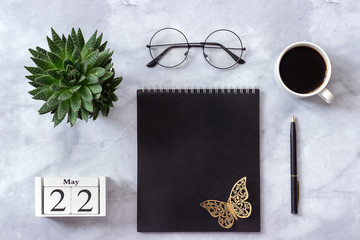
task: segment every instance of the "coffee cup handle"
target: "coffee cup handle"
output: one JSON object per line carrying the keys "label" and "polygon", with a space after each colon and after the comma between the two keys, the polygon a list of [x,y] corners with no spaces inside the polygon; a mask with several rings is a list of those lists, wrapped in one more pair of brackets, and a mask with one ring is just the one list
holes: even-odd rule
{"label": "coffee cup handle", "polygon": [[320,92],[318,94],[326,103],[330,104],[334,101],[335,97],[327,88],[325,88]]}

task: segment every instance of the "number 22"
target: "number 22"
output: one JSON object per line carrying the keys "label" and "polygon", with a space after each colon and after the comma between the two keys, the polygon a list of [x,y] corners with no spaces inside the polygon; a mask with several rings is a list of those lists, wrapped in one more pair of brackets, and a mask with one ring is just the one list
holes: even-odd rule
{"label": "number 22", "polygon": [[[84,189],[80,191],[77,196],[80,196],[81,193],[86,193],[88,197],[86,202],[85,203],[81,208],[76,211],[80,212],[91,212],[93,208],[94,207],[88,208],[84,208],[86,204],[90,201],[91,197],[91,192],[89,190],[85,189]],[[54,189],[50,194],[51,197],[54,194],[52,193],[56,193],[56,192],[60,194],[60,198],[59,202],[49,211],[65,211],[66,207],[62,208],[56,208],[62,201],[64,198],[64,192],[60,189]]]}

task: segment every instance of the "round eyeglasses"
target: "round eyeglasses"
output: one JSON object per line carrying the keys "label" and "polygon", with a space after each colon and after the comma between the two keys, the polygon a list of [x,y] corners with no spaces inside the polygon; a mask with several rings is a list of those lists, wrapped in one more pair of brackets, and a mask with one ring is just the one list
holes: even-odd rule
{"label": "round eyeglasses", "polygon": [[173,28],[163,28],[156,32],[152,37],[147,47],[153,60],[148,63],[146,67],[155,67],[157,64],[167,68],[177,67],[185,61],[189,54],[190,48],[203,48],[203,55],[208,63],[212,66],[219,69],[226,69],[231,68],[238,64],[242,64],[246,62],[241,58],[243,53],[246,49],[243,46],[242,42],[238,35],[232,31],[227,29],[220,29],[213,32],[206,38],[204,42],[199,42],[189,43],[185,35],[180,30]]}

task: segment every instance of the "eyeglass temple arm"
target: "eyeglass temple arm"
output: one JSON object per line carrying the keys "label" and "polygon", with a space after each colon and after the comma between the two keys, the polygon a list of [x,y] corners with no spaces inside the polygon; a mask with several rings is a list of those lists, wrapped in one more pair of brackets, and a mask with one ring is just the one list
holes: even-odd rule
{"label": "eyeglass temple arm", "polygon": [[[153,67],[156,66],[157,62],[170,50],[173,48],[184,48],[184,47],[188,48],[188,47],[187,43],[186,45],[170,46],[167,48],[151,61],[145,66],[149,67]],[[148,48],[152,47],[148,45],[147,45]]]}
{"label": "eyeglass temple arm", "polygon": [[[240,58],[228,49],[221,44],[213,42],[201,42],[199,46],[199,44],[194,44],[178,45],[170,46],[167,48],[162,52],[155,58],[146,65],[148,67],[155,67],[157,63],[167,52],[173,48],[180,48],[197,47],[202,47],[206,45],[218,46],[227,52],[233,59],[235,61],[239,64],[242,64],[246,62],[244,60]],[[152,46],[147,45],[148,49],[149,48]],[[246,50],[244,47],[242,50]]]}
{"label": "eyeglass temple arm", "polygon": [[[245,62],[244,60],[240,58],[235,54],[232,52],[227,48],[222,45],[222,44],[214,42],[203,42],[199,43],[204,45],[204,46],[208,45],[213,46],[218,46],[224,50],[232,57],[235,62],[236,60],[236,63],[240,64],[244,64]],[[244,48],[242,48],[242,50],[247,50]]]}

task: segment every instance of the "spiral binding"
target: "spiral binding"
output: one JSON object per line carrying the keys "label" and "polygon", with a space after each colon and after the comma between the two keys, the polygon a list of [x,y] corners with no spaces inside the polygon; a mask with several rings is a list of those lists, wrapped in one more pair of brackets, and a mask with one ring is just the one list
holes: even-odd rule
{"label": "spiral binding", "polygon": [[138,90],[142,93],[173,93],[194,94],[219,94],[217,93],[224,94],[255,94],[257,89],[255,86],[241,87],[231,87],[227,88],[218,86],[203,86],[193,87],[187,86],[183,87],[169,86],[163,86],[165,87],[158,86],[154,85],[156,86],[143,86],[143,88]]}

